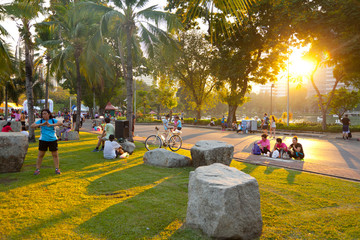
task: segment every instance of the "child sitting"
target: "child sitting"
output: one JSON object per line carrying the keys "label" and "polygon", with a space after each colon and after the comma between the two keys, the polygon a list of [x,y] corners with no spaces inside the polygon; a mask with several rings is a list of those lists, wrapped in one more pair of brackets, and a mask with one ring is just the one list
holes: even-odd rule
{"label": "child sitting", "polygon": [[267,154],[268,152],[270,156],[270,142],[267,138],[267,134],[263,134],[261,135],[262,139],[256,143],[259,145],[262,154]]}
{"label": "child sitting", "polygon": [[181,120],[180,120],[179,116],[176,115],[175,117],[174,126],[173,130],[176,131],[174,130],[179,130],[179,132],[182,128]]}
{"label": "child sitting", "polygon": [[66,142],[68,139],[68,132],[72,131],[71,130],[71,123],[69,118],[67,117],[66,116],[63,122],[63,126],[64,128],[59,131],[60,137],[59,135],[59,139],[62,139],[62,133],[64,133],[64,137]]}
{"label": "child sitting", "polygon": [[124,152],[121,145],[114,141],[115,136],[111,134],[109,137],[109,140],[105,141],[104,153],[104,158],[107,159],[114,159],[120,156],[120,158],[124,158],[128,156],[128,154]]}
{"label": "child sitting", "polygon": [[[276,151],[278,151],[278,154],[275,154],[280,158],[282,158],[282,155],[285,153],[287,153],[288,149],[285,143],[283,143],[281,138],[277,138],[276,141],[275,145],[274,146],[273,153]],[[272,155],[276,156],[274,154]]]}

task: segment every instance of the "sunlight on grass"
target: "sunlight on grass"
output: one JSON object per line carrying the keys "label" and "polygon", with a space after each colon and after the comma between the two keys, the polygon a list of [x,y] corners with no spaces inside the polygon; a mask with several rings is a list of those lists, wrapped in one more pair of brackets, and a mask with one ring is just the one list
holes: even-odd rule
{"label": "sunlight on grass", "polygon": [[[31,144],[21,172],[17,173],[0,174],[0,239],[208,239],[200,232],[182,227],[186,217],[188,180],[190,171],[194,168],[159,168],[143,164],[143,155],[146,151],[142,143],[136,143],[138,149],[127,159],[104,160],[102,152],[95,153],[91,152],[97,142],[96,135],[81,133],[81,141],[59,142],[59,150],[61,175],[54,175],[52,156],[48,152],[44,159],[40,176],[32,175],[35,165],[37,153],[37,143]],[[262,239],[360,239],[360,184],[342,180],[271,167],[256,166],[232,161],[232,166],[256,178],[259,184],[261,199],[261,210],[264,223]],[[181,149],[177,152],[190,157],[190,151]]]}
{"label": "sunlight on grass", "polygon": [[161,232],[156,236],[150,239],[155,240],[163,240],[167,239],[171,236],[182,226],[184,222],[179,220],[180,219],[177,219],[171,223]]}

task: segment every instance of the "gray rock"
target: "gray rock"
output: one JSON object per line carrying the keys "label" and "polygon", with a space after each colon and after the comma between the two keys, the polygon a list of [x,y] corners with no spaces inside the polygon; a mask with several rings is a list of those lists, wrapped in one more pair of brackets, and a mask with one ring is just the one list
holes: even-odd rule
{"label": "gray rock", "polygon": [[255,178],[236,169],[219,163],[216,163],[209,166],[200,167],[190,173],[188,197],[188,204],[186,220],[186,225],[191,228],[199,229],[209,236],[218,239],[252,239],[260,237],[262,232],[262,220],[260,206],[260,196],[258,184]]}
{"label": "gray rock", "polygon": [[[79,140],[79,133],[77,131],[71,130],[73,131],[68,132],[68,140]],[[60,130],[64,128],[61,126],[57,128],[56,129],[56,135],[57,135],[59,140],[65,140],[65,136],[63,132],[61,138],[60,137]]]}
{"label": "gray rock", "polygon": [[[21,122],[19,121],[11,121],[11,128],[12,128],[14,132],[20,132],[22,127]],[[0,120],[0,132],[2,128],[2,127],[8,122],[4,120]]]}
{"label": "gray rock", "polygon": [[229,166],[232,160],[234,150],[234,146],[221,141],[211,140],[203,140],[197,142],[191,149],[191,155],[194,168],[195,167],[210,165],[214,163],[221,163]]}
{"label": "gray rock", "polygon": [[28,137],[21,133],[17,132],[1,132],[0,135],[0,173],[13,172],[18,172],[21,170],[28,148]]}
{"label": "gray rock", "polygon": [[191,159],[187,157],[167,150],[160,148],[159,149],[155,149],[151,151],[146,152],[144,155],[143,160],[145,164],[147,164],[155,166],[166,167],[170,168],[183,167],[190,166],[191,164]]}
{"label": "gray rock", "polygon": [[127,152],[131,155],[134,151],[136,147],[137,146],[133,143],[128,141],[124,141],[126,142],[118,143],[122,146],[123,150]]}

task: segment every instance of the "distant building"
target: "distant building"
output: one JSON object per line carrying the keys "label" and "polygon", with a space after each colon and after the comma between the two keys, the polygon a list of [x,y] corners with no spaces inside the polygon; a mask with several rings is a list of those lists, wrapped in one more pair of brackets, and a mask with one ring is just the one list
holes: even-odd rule
{"label": "distant building", "polygon": [[[287,85],[276,82],[277,83],[273,83],[274,85],[272,89],[272,93],[273,97],[283,97],[287,96]],[[270,95],[271,93],[271,87],[272,83],[268,83],[264,85],[260,85],[260,89],[259,93],[262,94],[266,94]]]}
{"label": "distant building", "polygon": [[[336,80],[333,74],[333,71],[334,67],[323,67],[318,69],[314,76],[314,79],[315,83],[321,94],[327,94],[332,91],[333,88]],[[310,80],[309,79],[308,85],[309,83],[308,92],[308,97],[312,96],[317,95],[317,94]],[[339,82],[337,85],[336,89],[338,89],[342,87],[346,87],[344,83]],[[349,86],[351,87],[347,87],[348,90],[353,90],[353,87]]]}

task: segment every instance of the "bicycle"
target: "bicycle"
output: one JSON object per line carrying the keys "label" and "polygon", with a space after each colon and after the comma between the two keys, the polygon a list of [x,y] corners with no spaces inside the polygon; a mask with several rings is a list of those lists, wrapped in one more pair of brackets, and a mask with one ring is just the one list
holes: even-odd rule
{"label": "bicycle", "polygon": [[163,147],[167,147],[168,146],[173,152],[177,151],[181,148],[182,144],[182,140],[181,135],[180,137],[181,132],[176,132],[170,131],[168,136],[166,140],[163,134],[159,133],[159,129],[155,126],[156,133],[157,131],[156,135],[149,135],[145,141],[145,146],[148,151]]}

